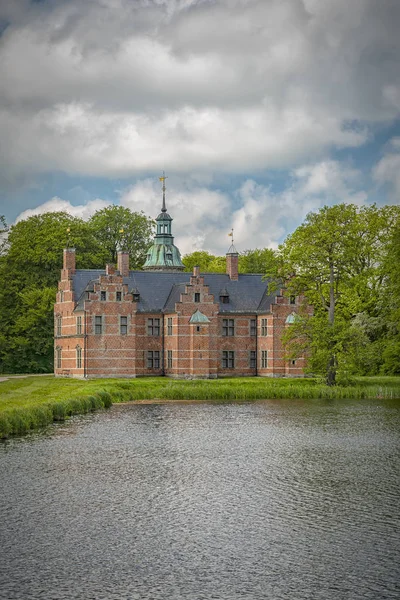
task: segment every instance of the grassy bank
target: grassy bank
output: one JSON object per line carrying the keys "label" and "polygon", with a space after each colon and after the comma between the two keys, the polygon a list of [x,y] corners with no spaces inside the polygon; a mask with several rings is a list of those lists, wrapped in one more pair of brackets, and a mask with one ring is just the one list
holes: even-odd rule
{"label": "grassy bank", "polygon": [[164,400],[237,401],[267,399],[351,399],[376,398],[400,398],[400,378],[390,377],[357,378],[353,385],[330,388],[319,383],[314,379],[270,379],[252,378],[186,381],[161,378],[146,378],[130,380],[108,379],[86,381],[65,379],[57,379],[50,377],[29,377],[22,379],[12,379],[0,383],[0,437],[6,437],[13,434],[21,434],[57,421],[62,421],[74,414],[82,414],[102,408],[110,407],[112,403],[147,400],[159,401]]}

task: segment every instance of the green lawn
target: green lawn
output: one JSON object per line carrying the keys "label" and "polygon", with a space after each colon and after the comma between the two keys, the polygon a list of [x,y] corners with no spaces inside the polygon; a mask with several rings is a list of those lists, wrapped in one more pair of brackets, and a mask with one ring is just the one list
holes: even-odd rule
{"label": "green lawn", "polygon": [[370,377],[356,378],[353,385],[330,388],[312,378],[297,379],[241,378],[210,380],[173,380],[165,378],[113,379],[90,380],[56,379],[52,375],[39,377],[12,378],[7,381],[0,382],[0,438],[13,434],[20,434],[56,421],[61,421],[72,415],[109,407],[112,403],[149,400],[158,401],[178,400],[237,401],[280,398],[299,399],[382,398],[400,398],[400,377]]}

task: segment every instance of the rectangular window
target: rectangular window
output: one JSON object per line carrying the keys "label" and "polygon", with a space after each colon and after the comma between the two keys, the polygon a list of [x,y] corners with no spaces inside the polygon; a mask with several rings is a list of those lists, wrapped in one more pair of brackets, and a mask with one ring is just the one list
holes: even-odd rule
{"label": "rectangular window", "polygon": [[261,366],[263,368],[267,368],[268,366],[268,358],[267,354],[268,354],[266,350],[264,350],[262,351],[261,362],[262,363]]}
{"label": "rectangular window", "polygon": [[167,335],[172,335],[172,318],[168,318],[167,321]]}
{"label": "rectangular window", "polygon": [[158,351],[148,351],[147,354],[147,368],[150,369],[159,369],[160,367],[160,352]]}
{"label": "rectangular window", "polygon": [[86,300],[90,300],[90,292],[88,291],[86,292],[85,293],[85,298]]}
{"label": "rectangular window", "polygon": [[268,335],[268,331],[267,324],[268,322],[266,318],[262,319],[261,320],[261,336],[266,336]]}
{"label": "rectangular window", "polygon": [[255,319],[250,319],[250,336],[256,336],[257,332],[257,320]]}
{"label": "rectangular window", "polygon": [[128,326],[128,320],[127,316],[120,316],[120,333],[121,335],[125,335],[127,334]]}
{"label": "rectangular window", "polygon": [[63,302],[64,300],[64,293],[61,289],[60,294],[60,302]]}
{"label": "rectangular window", "polygon": [[82,333],[82,318],[81,316],[77,316],[76,321],[76,333],[79,335],[83,334]]}
{"label": "rectangular window", "polygon": [[160,334],[160,319],[158,318],[149,318],[147,321],[147,334],[150,336],[159,336]]}
{"label": "rectangular window", "polygon": [[222,354],[222,368],[234,368],[234,351],[223,351]]}
{"label": "rectangular window", "polygon": [[222,335],[225,336],[234,336],[234,319],[223,319]]}
{"label": "rectangular window", "polygon": [[172,350],[168,350],[167,353],[167,367],[168,369],[172,369]]}
{"label": "rectangular window", "polygon": [[295,360],[291,360],[291,365],[294,366],[296,365],[296,360],[294,359]]}
{"label": "rectangular window", "polygon": [[62,353],[61,348],[57,348],[56,351],[56,365],[57,369],[60,369],[61,367],[61,357],[62,359],[61,351]]}
{"label": "rectangular window", "polygon": [[249,364],[250,362],[250,368],[256,369],[256,351],[250,351],[250,359]]}
{"label": "rectangular window", "polygon": [[102,316],[95,316],[95,334],[100,335],[102,334]]}
{"label": "rectangular window", "polygon": [[61,336],[62,334],[62,317],[60,316],[58,316],[56,320],[56,334],[57,336]]}
{"label": "rectangular window", "polygon": [[200,301],[200,293],[196,292],[194,295],[194,302],[199,303]]}
{"label": "rectangular window", "polygon": [[102,301],[106,301],[106,291],[101,291],[100,294],[100,300]]}
{"label": "rectangular window", "polygon": [[296,296],[292,295],[290,297],[290,304],[292,305],[296,304]]}
{"label": "rectangular window", "polygon": [[76,349],[76,367],[79,369],[83,368],[82,367],[82,349],[78,346]]}
{"label": "rectangular window", "polygon": [[117,291],[116,294],[116,301],[122,301],[122,293],[121,291]]}

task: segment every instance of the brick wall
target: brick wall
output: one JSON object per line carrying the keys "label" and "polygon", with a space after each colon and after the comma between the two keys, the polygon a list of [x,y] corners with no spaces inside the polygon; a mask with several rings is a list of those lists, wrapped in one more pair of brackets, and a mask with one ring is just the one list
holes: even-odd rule
{"label": "brick wall", "polygon": [[[165,375],[178,378],[191,377],[209,378],[231,376],[302,376],[305,359],[297,359],[294,364],[285,357],[281,336],[287,326],[286,321],[288,315],[299,310],[302,299],[298,297],[293,305],[285,295],[278,295],[269,312],[263,315],[219,312],[219,304],[210,293],[198,271],[191,277],[173,311],[168,313],[137,313],[137,305],[119,273],[109,266],[84,301],[83,309],[79,313],[75,308],[76,302],[71,279],[75,266],[69,254],[65,258],[55,306],[55,375],[60,376],[85,377],[127,377]],[[198,310],[209,319],[208,323],[190,324],[190,318]],[[57,364],[57,352],[61,352],[61,365]],[[251,365],[251,359],[256,351],[256,365]],[[256,330],[251,330],[251,322],[256,319]],[[101,332],[98,321],[96,329],[96,317],[101,317]],[[81,324],[79,333],[78,322],[80,317]]]}

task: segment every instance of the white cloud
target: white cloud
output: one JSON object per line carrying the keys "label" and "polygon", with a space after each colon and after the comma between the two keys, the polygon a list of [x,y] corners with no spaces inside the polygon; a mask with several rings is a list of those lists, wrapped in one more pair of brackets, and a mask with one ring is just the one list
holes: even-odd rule
{"label": "white cloud", "polygon": [[15,221],[16,223],[22,220],[30,217],[36,215],[52,212],[64,211],[75,217],[78,217],[86,220],[96,211],[104,208],[110,204],[105,201],[100,199],[93,200],[81,205],[73,205],[67,201],[57,197],[53,197],[52,199],[32,209],[28,209],[19,214]]}
{"label": "white cloud", "polygon": [[374,177],[377,182],[381,184],[389,184],[393,190],[396,203],[400,204],[400,137],[396,137],[391,140],[388,150],[383,157],[377,164],[373,172]]}
{"label": "white cloud", "polygon": [[[192,179],[172,176],[167,179],[166,203],[168,211],[173,218],[173,233],[176,244],[184,255],[200,248],[219,255],[226,253],[230,244],[229,231],[233,226],[235,243],[239,252],[258,247],[269,247],[276,248],[286,235],[301,223],[308,212],[318,210],[322,205],[343,202],[363,204],[368,196],[361,186],[360,175],[355,169],[334,161],[323,161],[318,163],[304,165],[292,171],[289,183],[278,193],[250,178],[243,181],[233,193],[229,195],[218,189],[213,189]],[[134,211],[141,211],[154,218],[160,213],[162,202],[162,192],[158,179],[147,178],[120,192],[120,204]],[[56,197],[34,209],[25,211],[18,216],[17,221],[35,214],[64,210],[75,216],[87,219],[93,212],[106,206],[106,201],[98,199],[76,206]]]}
{"label": "white cloud", "polygon": [[321,159],[333,147],[354,147],[366,142],[369,125],[393,120],[399,113],[398,73],[400,4],[382,0],[378,8],[373,0],[302,0],[174,0],[104,0],[32,3],[14,0],[14,8],[3,9],[3,18],[11,20],[2,37],[0,52],[1,107],[0,135],[6,151],[1,164],[6,177],[57,170],[73,174],[113,177],[136,175],[143,177],[164,165],[170,172],[189,173],[193,170],[247,174],[270,168],[291,168]]}

